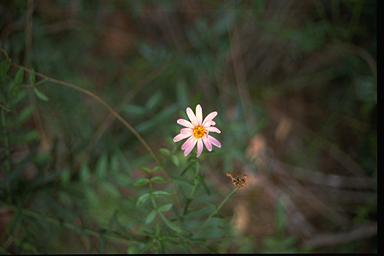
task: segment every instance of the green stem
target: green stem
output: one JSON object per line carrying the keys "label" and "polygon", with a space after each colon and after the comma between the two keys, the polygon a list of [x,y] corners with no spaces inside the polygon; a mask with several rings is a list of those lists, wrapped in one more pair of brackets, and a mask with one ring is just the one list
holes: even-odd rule
{"label": "green stem", "polygon": [[187,214],[188,208],[193,199],[200,182],[199,182],[200,180],[198,178],[200,169],[200,165],[198,161],[196,161],[196,166],[194,174],[194,185],[193,187],[190,195],[186,202],[183,213],[183,216]]}
{"label": "green stem", "polygon": [[236,188],[232,190],[220,204],[216,209],[216,210],[211,213],[207,219],[200,227],[196,233],[196,234],[200,232],[203,227],[207,224],[212,217],[218,213],[218,212],[224,205],[232,196],[233,195],[237,192],[238,188]]}

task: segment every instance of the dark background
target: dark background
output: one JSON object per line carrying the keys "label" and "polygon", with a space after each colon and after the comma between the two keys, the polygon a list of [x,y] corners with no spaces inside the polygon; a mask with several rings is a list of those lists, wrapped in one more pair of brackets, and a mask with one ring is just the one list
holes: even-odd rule
{"label": "dark background", "polygon": [[[368,0],[256,1],[55,1],[39,0],[35,1],[0,1],[1,88],[1,167],[0,250],[10,253],[78,252],[160,252],[159,248],[148,243],[124,245],[74,229],[87,227],[99,234],[105,229],[142,234],[143,212],[135,208],[138,191],[132,184],[141,176],[140,167],[155,165],[139,140],[98,101],[77,91],[37,76],[34,83],[26,70],[20,82],[20,90],[11,93],[11,87],[17,79],[17,66],[7,66],[6,55],[16,64],[35,70],[55,79],[68,82],[92,92],[109,104],[140,133],[158,156],[160,148],[168,148],[173,154],[163,156],[172,164],[171,177],[177,177],[185,161],[179,145],[171,141],[178,132],[177,118],[185,116],[185,107],[201,104],[205,115],[212,111],[218,111],[217,126],[223,133],[217,136],[224,146],[210,153],[203,152],[201,168],[212,195],[207,195],[202,188],[193,208],[208,202],[218,205],[232,187],[225,173],[230,172],[249,175],[249,184],[225,205],[221,213],[223,223],[235,234],[236,239],[221,229],[198,245],[193,245],[195,252],[377,252],[377,134],[376,1]],[[168,242],[164,252],[192,252]],[[56,223],[61,221],[74,224],[72,228]]]}

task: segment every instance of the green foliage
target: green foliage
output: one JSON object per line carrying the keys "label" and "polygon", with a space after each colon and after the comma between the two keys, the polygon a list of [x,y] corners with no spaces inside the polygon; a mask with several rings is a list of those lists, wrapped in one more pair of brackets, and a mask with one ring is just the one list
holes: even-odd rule
{"label": "green foliage", "polygon": [[[252,189],[241,194],[231,190],[226,172],[268,172],[273,164],[256,164],[249,156],[255,138],[262,135],[267,141],[259,148],[258,157],[273,152],[278,160],[310,169],[344,175],[350,159],[359,164],[366,177],[375,179],[377,175],[377,143],[376,120],[377,105],[376,50],[376,3],[361,1],[316,1],[309,4],[260,1],[152,1],[6,1],[0,5],[0,128],[0,222],[4,229],[0,244],[0,252],[13,254],[86,252],[91,253],[170,253],[303,252],[299,238],[287,232],[286,227],[290,221],[280,200],[268,215],[277,217],[267,225],[276,227],[274,234],[255,238],[251,231],[239,234],[233,231],[232,215],[243,201],[263,201]],[[209,153],[206,149],[198,160],[194,151],[187,158],[172,139],[179,131],[176,118],[186,118],[185,107],[203,105],[204,115],[216,109],[219,114],[215,121],[222,132],[218,137],[224,147]],[[377,215],[376,200],[369,200],[359,204],[345,207],[350,223],[358,225],[374,221]],[[288,136],[280,141],[277,128],[285,117],[292,122],[285,126]],[[330,148],[349,154],[348,158],[329,161]],[[373,247],[357,244],[340,246],[341,251],[349,252]],[[148,153],[147,146],[120,120],[125,120],[145,141],[156,157]],[[316,219],[318,226],[336,230],[340,228]],[[250,212],[260,212],[254,206],[250,202]],[[301,126],[307,126],[310,135],[305,135]],[[253,220],[248,225],[261,229]],[[365,192],[373,194],[376,188],[369,188]]]}

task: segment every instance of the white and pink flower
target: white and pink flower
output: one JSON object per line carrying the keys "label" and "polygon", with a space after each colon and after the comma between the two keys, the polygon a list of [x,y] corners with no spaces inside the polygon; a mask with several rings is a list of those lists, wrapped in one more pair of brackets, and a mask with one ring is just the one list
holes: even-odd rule
{"label": "white and pink flower", "polygon": [[215,138],[208,134],[211,132],[220,133],[222,132],[219,129],[215,127],[216,123],[212,120],[219,114],[215,111],[210,113],[203,119],[202,107],[198,104],[196,107],[196,115],[190,107],[185,110],[190,121],[183,119],[178,119],[177,123],[185,127],[180,129],[180,133],[173,138],[173,141],[176,142],[187,139],[184,143],[181,148],[184,152],[184,156],[188,156],[197,144],[197,158],[201,155],[204,145],[208,151],[212,151],[213,145],[221,149],[221,143]]}

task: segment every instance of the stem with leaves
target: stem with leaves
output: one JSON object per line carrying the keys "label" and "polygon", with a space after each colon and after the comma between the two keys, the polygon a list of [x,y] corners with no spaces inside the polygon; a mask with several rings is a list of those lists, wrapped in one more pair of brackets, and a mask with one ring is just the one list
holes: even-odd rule
{"label": "stem with leaves", "polygon": [[226,197],[215,210],[211,213],[207,219],[200,227],[195,234],[198,234],[206,224],[210,221],[213,216],[215,216],[228,200],[236,193],[239,188],[234,188]]}

